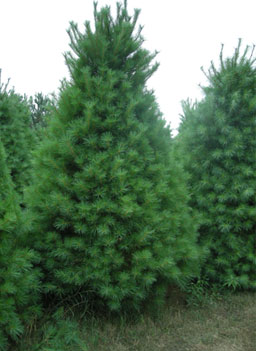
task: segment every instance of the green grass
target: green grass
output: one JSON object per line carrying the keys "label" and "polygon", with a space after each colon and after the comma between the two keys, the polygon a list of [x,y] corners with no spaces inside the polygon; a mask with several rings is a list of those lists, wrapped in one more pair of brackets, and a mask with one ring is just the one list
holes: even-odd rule
{"label": "green grass", "polygon": [[242,293],[209,296],[205,295],[204,300],[190,299],[190,306],[185,303],[183,295],[172,291],[163,312],[158,318],[153,318],[146,314],[137,318],[136,322],[126,322],[122,319],[112,319],[105,317],[90,317],[85,321],[79,321],[78,316],[66,315],[64,311],[59,311],[52,320],[34,328],[22,341],[19,351],[153,351],[256,351],[256,293]]}

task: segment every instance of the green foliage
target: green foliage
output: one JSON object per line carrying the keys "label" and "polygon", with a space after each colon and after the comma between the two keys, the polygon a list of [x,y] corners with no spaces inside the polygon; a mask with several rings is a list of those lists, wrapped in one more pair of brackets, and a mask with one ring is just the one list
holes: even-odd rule
{"label": "green foliage", "polygon": [[91,31],[90,23],[85,22],[85,33],[81,33],[73,22],[69,31],[73,53],[66,54],[66,60],[72,78],[70,83],[64,82],[57,108],[49,123],[46,136],[34,154],[34,166],[33,183],[27,194],[27,203],[33,218],[33,234],[28,239],[42,255],[41,263],[45,273],[44,282],[44,292],[62,296],[72,294],[78,290],[85,291],[111,310],[139,310],[143,301],[150,297],[158,304],[163,302],[167,285],[171,282],[182,283],[195,274],[197,263],[196,230],[187,204],[188,196],[182,171],[171,153],[172,144],[170,130],[166,127],[152,91],[147,91],[146,82],[159,66],[152,63],[157,53],[151,54],[142,47],[141,27],[135,32],[139,11],[135,10],[134,17],[128,16],[125,1],[124,6],[117,4],[117,19],[112,19],[109,6],[98,11],[95,4],[95,31]]}
{"label": "green foliage", "polygon": [[23,189],[29,182],[30,158],[31,150],[34,147],[35,141],[30,125],[30,112],[28,104],[25,98],[14,92],[14,90],[8,90],[6,86],[0,85],[0,136],[7,155],[7,162],[16,191],[21,194],[23,193]]}
{"label": "green foliage", "polygon": [[240,54],[240,43],[232,57],[224,60],[221,51],[219,70],[212,64],[207,76],[210,84],[203,88],[205,95],[203,100],[193,105],[188,102],[184,103],[184,116],[177,141],[177,145],[186,170],[189,172],[192,197],[191,206],[200,213],[200,234],[199,238],[201,245],[209,249],[209,254],[203,266],[202,275],[211,281],[231,288],[256,288],[256,238],[255,234],[256,226],[256,202],[255,198],[256,180],[256,125],[255,121],[256,109],[256,77],[255,60],[252,55],[248,56],[248,46],[243,54]]}
{"label": "green foliage", "polygon": [[34,97],[30,97],[29,102],[31,113],[32,122],[32,126],[38,133],[43,127],[44,129],[47,125],[47,117],[50,113],[51,110],[54,105],[54,100],[47,95],[45,95],[42,93],[36,93]]}
{"label": "green foliage", "polygon": [[208,305],[214,304],[218,301],[222,299],[227,293],[222,286],[221,286],[217,284],[213,284],[207,280],[205,279],[200,279],[200,278],[193,281],[191,281],[187,284],[186,289],[186,302],[188,306],[193,307],[205,307]]}
{"label": "green foliage", "polygon": [[23,248],[20,243],[22,232],[22,226],[21,215],[11,181],[10,175],[7,170],[3,146],[0,141],[0,239],[0,350],[6,351],[10,340],[17,341],[24,330],[24,322],[28,323],[39,311],[35,304],[36,300],[36,292],[38,289],[37,272],[32,270],[32,263],[35,259],[35,254],[30,250]]}
{"label": "green foliage", "polygon": [[48,315],[45,316],[44,320],[38,323],[36,331],[31,335],[27,342],[24,343],[19,346],[19,351],[27,351],[29,347],[29,351],[59,351],[57,350],[66,351],[88,351],[86,343],[81,337],[80,327],[78,322],[74,316],[71,317],[66,315],[66,311],[62,308],[58,308],[54,313],[52,312]]}

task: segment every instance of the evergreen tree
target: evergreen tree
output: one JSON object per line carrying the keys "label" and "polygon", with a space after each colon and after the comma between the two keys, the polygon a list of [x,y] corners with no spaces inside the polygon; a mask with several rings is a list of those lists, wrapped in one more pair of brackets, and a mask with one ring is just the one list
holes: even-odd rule
{"label": "evergreen tree", "polygon": [[7,169],[3,146],[0,140],[0,239],[0,350],[7,351],[10,340],[17,341],[24,329],[24,325],[30,321],[39,311],[38,307],[36,306],[38,286],[37,275],[36,271],[32,270],[32,262],[35,258],[35,254],[30,250],[21,247],[22,224],[21,215],[16,196],[14,192],[10,176]]}
{"label": "evergreen tree", "polygon": [[32,127],[37,130],[43,128],[45,128],[47,124],[47,115],[50,113],[51,109],[54,105],[54,101],[47,95],[45,95],[41,93],[36,93],[34,97],[30,97],[29,102],[31,113],[32,123]]}
{"label": "evergreen tree", "polygon": [[256,202],[255,198],[256,184],[256,125],[255,121],[256,113],[256,75],[255,60],[252,53],[248,55],[248,46],[242,55],[240,52],[241,40],[232,58],[223,59],[223,47],[220,56],[220,65],[219,70],[212,64],[207,75],[210,84],[202,89],[205,95],[203,100],[193,105],[188,102],[184,104],[184,116],[177,142],[186,169],[190,174],[190,181],[192,196],[191,206],[199,211],[201,218],[199,234],[201,245],[209,249],[209,254],[203,268],[203,275],[211,280],[225,286],[236,288],[256,288],[256,239],[255,235],[256,225]]}
{"label": "evergreen tree", "polygon": [[0,136],[7,155],[7,162],[15,188],[19,194],[23,194],[23,189],[29,182],[30,159],[31,151],[34,147],[35,141],[30,125],[30,120],[31,118],[28,103],[25,98],[16,93],[13,89],[9,91],[7,86],[2,84],[0,87]]}
{"label": "evergreen tree", "polygon": [[98,11],[95,4],[95,32],[91,29],[89,21],[85,23],[85,34],[79,31],[76,24],[72,23],[69,32],[74,57],[71,53],[66,54],[66,60],[72,78],[70,83],[63,82],[58,107],[47,128],[47,136],[34,154],[34,168],[33,183],[27,194],[27,202],[34,216],[34,247],[42,254],[42,263],[45,274],[44,287],[46,292],[64,295],[82,290],[89,291],[111,310],[139,309],[142,302],[150,296],[157,302],[162,302],[167,285],[171,282],[181,283],[194,274],[197,264],[196,233],[187,203],[188,196],[183,175],[171,154],[171,130],[166,127],[152,91],[147,90],[146,81],[156,70],[159,64],[151,64],[157,53],[151,54],[142,47],[141,27],[135,32],[139,10],[135,10],[134,17],[128,16],[126,0],[123,5],[117,3],[117,17],[113,20],[109,6]]}

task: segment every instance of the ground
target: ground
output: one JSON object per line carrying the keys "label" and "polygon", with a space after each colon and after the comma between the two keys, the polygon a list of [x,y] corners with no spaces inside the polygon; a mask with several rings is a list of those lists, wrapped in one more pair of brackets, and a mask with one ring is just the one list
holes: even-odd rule
{"label": "ground", "polygon": [[[183,295],[174,290],[169,296],[166,305],[162,314],[156,318],[145,314],[138,318],[136,322],[128,322],[123,319],[117,319],[92,316],[88,316],[83,320],[77,315],[69,315],[69,322],[63,321],[58,318],[53,327],[41,328],[45,333],[40,332],[40,328],[35,328],[38,334],[29,333],[23,340],[19,351],[126,351],[256,351],[256,293],[241,292],[235,294],[230,293],[221,295],[215,293],[214,296],[207,295],[203,297],[199,294],[185,300]],[[63,328],[63,333],[59,331]]]}

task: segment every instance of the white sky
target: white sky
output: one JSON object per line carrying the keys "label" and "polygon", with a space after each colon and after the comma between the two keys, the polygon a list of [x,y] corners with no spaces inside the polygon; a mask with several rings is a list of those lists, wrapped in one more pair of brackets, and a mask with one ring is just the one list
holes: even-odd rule
{"label": "white sky", "polygon": [[[151,51],[157,50],[161,52],[158,56],[160,68],[150,80],[148,86],[154,89],[158,102],[166,120],[171,123],[173,129],[177,128],[179,123],[179,115],[182,111],[180,101],[189,98],[200,98],[201,94],[197,84],[205,82],[205,78],[199,67],[203,66],[207,71],[211,60],[218,63],[218,57],[222,43],[224,43],[224,56],[232,55],[240,36],[243,40],[243,45],[251,45],[256,42],[256,27],[255,22],[256,0],[128,0],[128,6],[133,14],[134,7],[142,9],[138,24],[144,25],[143,35],[146,40],[145,45]],[[6,81],[11,78],[10,86],[14,86],[18,93],[32,95],[36,92],[50,93],[58,90],[60,80],[69,75],[64,62],[63,53],[68,50],[69,38],[66,31],[71,20],[77,22],[82,30],[84,21],[93,19],[93,0],[0,0],[0,68],[2,68],[2,81]],[[98,9],[107,3],[115,11],[116,0],[98,0]]]}

